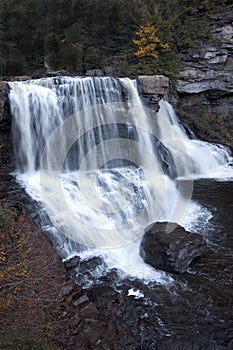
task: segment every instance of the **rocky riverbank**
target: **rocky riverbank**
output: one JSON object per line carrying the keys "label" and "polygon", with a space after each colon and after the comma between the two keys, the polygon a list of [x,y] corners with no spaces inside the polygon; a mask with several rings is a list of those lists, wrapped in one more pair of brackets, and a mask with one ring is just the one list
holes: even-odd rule
{"label": "rocky riverbank", "polygon": [[[1,299],[0,306],[0,349],[22,348],[27,349],[35,348],[46,349],[73,349],[78,341],[80,349],[87,349],[84,333],[80,332],[73,340],[73,316],[78,317],[81,325],[80,330],[86,327],[92,334],[93,328],[88,322],[91,313],[94,319],[93,305],[83,290],[70,279],[60,258],[45,234],[40,227],[39,208],[32,201],[25,192],[16,182],[14,176],[10,175],[14,168],[9,119],[5,119],[5,111],[1,121],[0,144],[0,163],[1,167],[0,174],[1,181],[0,186],[0,214],[1,220],[0,225],[1,241],[0,272],[1,286],[0,295]],[[93,320],[97,325],[97,319]],[[86,332],[91,339],[90,334]]]}
{"label": "rocky riverbank", "polygon": [[[7,349],[17,348],[17,346],[30,347],[34,346],[43,349],[107,349],[140,349],[140,337],[135,319],[140,317],[140,313],[136,315],[134,309],[134,298],[130,298],[117,292],[111,285],[115,283],[116,276],[114,272],[105,277],[111,282],[98,285],[86,290],[75,284],[71,278],[72,272],[67,265],[67,271],[48,237],[41,229],[38,205],[29,197],[16,181],[12,173],[15,169],[11,133],[11,119],[7,95],[8,91],[8,84],[1,82],[0,87],[0,107],[1,111],[0,124],[0,179],[0,214],[2,218],[1,225],[1,263],[0,267],[1,285],[1,299],[0,310],[1,314],[0,335],[0,348]],[[157,90],[148,92],[147,99],[152,99],[154,107],[168,87],[168,80],[164,77],[155,78],[151,77],[149,84],[147,76],[147,84],[156,86]],[[159,92],[160,83],[163,87],[163,91]]]}
{"label": "rocky riverbank", "polygon": [[[12,213],[16,227],[16,248],[11,256],[1,249],[4,252],[1,265],[1,273],[3,273],[2,288],[3,304],[2,302],[1,332],[3,348],[14,348],[13,338],[6,338],[6,334],[16,334],[15,339],[19,339],[18,334],[25,335],[19,341],[27,342],[29,335],[33,335],[33,341],[37,348],[48,349],[91,349],[95,350],[122,349],[154,349],[198,349],[203,348],[211,350],[215,344],[225,350],[230,340],[230,335],[224,335],[224,340],[219,336],[216,341],[215,334],[217,325],[219,334],[229,328],[231,314],[226,308],[222,311],[221,301],[222,286],[209,286],[208,278],[212,279],[212,275],[217,271],[217,257],[211,251],[200,260],[192,265],[193,273],[186,272],[180,277],[163,274],[164,282],[144,283],[140,280],[119,276],[117,270],[109,270],[84,290],[69,278],[78,272],[83,273],[79,265],[72,267],[66,263],[67,271],[44,231],[40,227],[39,208],[27,195],[10,174],[14,169],[9,110],[7,98],[2,106],[2,115],[0,123],[1,202],[2,210]],[[157,86],[153,78],[147,85],[149,98],[161,97],[158,91],[150,91],[150,86]],[[23,231],[24,243],[21,250],[17,250],[19,235]],[[188,282],[194,290],[188,291],[183,287]],[[92,261],[88,259],[86,267],[93,270]],[[101,259],[97,257],[94,262],[94,267],[101,263]],[[226,322],[220,325],[215,321],[223,318]],[[208,314],[209,324],[203,329]],[[206,285],[206,279],[208,288],[200,290],[200,286]],[[205,274],[199,273],[199,265],[203,271],[207,270]],[[19,263],[15,263],[16,254]],[[162,86],[167,85],[167,80]],[[42,340],[43,346],[39,345]],[[229,301],[231,296],[229,291]],[[169,285],[172,278],[173,282]]]}

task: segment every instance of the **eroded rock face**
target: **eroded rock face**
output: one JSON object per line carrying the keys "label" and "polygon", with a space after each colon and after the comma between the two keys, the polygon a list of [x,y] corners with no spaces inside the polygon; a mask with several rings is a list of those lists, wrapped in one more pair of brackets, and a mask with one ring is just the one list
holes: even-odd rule
{"label": "eroded rock face", "polygon": [[195,132],[198,137],[209,141],[223,143],[227,144],[231,147],[232,139],[232,134],[230,131],[233,127],[233,107],[232,103],[233,93],[233,21],[233,5],[224,6],[224,11],[215,15],[211,20],[212,32],[212,38],[207,42],[200,42],[182,54],[182,65],[177,87],[177,95],[176,108],[181,119]]}
{"label": "eroded rock face", "polygon": [[178,81],[178,93],[198,93],[215,89],[224,91],[226,93],[233,93],[233,83],[232,79],[233,67],[233,18],[231,14],[233,13],[233,5],[224,8],[224,12],[215,16],[212,20],[212,38],[207,42],[200,42],[196,46],[191,48],[186,52],[182,54],[183,67],[180,72],[180,78]]}
{"label": "eroded rock face", "polygon": [[154,223],[145,229],[145,233],[142,239],[140,247],[140,254],[144,261],[154,267],[168,272],[179,273],[184,273],[194,258],[202,255],[206,250],[207,246],[203,237],[199,234],[187,232],[184,228],[178,225],[174,224],[174,228],[170,233],[171,223],[164,222],[162,223]]}
{"label": "eroded rock face", "polygon": [[[13,156],[12,158],[13,151],[13,147],[11,137],[11,124],[10,109],[8,97],[8,91],[9,89],[7,83],[3,82],[0,82],[0,176],[1,180],[0,189],[0,198],[4,198],[4,189],[9,189],[8,179],[11,179],[9,172],[13,170]],[[5,181],[3,180],[3,176],[7,180]]]}
{"label": "eroded rock face", "polygon": [[233,70],[233,61],[231,53],[233,49],[233,26],[229,26],[232,30],[232,38],[228,40],[227,46],[224,45],[225,42],[224,37],[221,38],[219,33],[218,36],[220,41],[216,44],[200,43],[199,47],[195,49],[191,49],[186,55],[183,55],[183,60],[184,64],[182,69],[180,72],[180,77],[178,81],[178,93],[199,93],[215,89],[225,91],[225,93],[233,93],[233,82],[231,78]]}
{"label": "eroded rock face", "polygon": [[157,111],[159,110],[159,106],[158,103],[164,95],[168,92],[169,86],[169,79],[166,77],[162,75],[153,75],[149,76],[139,76],[137,80],[140,93],[145,103],[145,105]]}
{"label": "eroded rock face", "polygon": [[9,89],[8,84],[2,81],[1,83],[0,81],[0,115],[1,131],[3,128],[3,124],[8,120],[7,124],[9,128],[9,117],[10,111],[8,97],[8,93]]}

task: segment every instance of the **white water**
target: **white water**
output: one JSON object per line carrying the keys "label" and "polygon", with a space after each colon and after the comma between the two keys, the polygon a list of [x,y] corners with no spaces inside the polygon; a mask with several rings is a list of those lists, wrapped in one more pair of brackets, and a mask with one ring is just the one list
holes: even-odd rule
{"label": "white water", "polygon": [[[159,113],[155,114],[143,107],[134,82],[129,79],[95,78],[72,78],[64,77],[11,83],[10,101],[14,124],[13,131],[16,145],[15,150],[18,163],[18,179],[33,198],[42,203],[56,229],[54,234],[64,259],[77,253],[84,259],[101,254],[109,268],[116,268],[124,274],[159,282],[170,279],[165,273],[158,272],[144,263],[138,253],[140,241],[145,227],[153,221],[167,221],[179,223],[190,229],[194,227],[202,210],[198,204],[191,201],[192,189],[192,178],[205,177],[232,177],[231,158],[226,148],[195,140],[190,140],[179,124],[172,108],[168,103],[161,101]],[[209,211],[204,214],[203,222],[209,218]],[[177,179],[189,179],[189,181],[177,181]],[[125,102],[121,102],[124,95]]]}

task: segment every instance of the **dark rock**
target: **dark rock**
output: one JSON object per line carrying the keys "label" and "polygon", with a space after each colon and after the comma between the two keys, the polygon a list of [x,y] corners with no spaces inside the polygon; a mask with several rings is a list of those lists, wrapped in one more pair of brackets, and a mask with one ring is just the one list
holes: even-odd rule
{"label": "dark rock", "polygon": [[8,97],[9,87],[7,83],[5,82],[0,82],[0,120],[1,132],[8,132],[8,131],[10,128],[11,123],[10,122],[11,118],[10,117],[10,109]]}
{"label": "dark rock", "polygon": [[79,306],[83,304],[89,303],[89,299],[86,294],[83,295],[78,298],[78,299],[73,302],[74,307],[75,306]]}
{"label": "dark rock", "polygon": [[37,69],[32,75],[32,79],[38,79],[46,77],[46,73],[47,69],[46,67],[44,67]]}
{"label": "dark rock", "polygon": [[[177,86],[177,94],[175,99],[169,97],[170,102],[174,105],[182,121],[188,124],[199,138],[212,142],[222,143],[231,146],[232,142],[233,112],[232,98],[233,92],[232,73],[233,75],[233,29],[232,18],[233,4],[229,2],[216,15],[209,19],[212,28],[212,32],[209,40],[196,42],[195,47],[191,46],[188,50],[184,50],[181,54],[182,63]],[[216,126],[218,130],[214,131],[212,126]]]}
{"label": "dark rock", "polygon": [[80,264],[79,268],[79,272],[84,273],[88,271],[89,270],[93,270],[100,266],[104,263],[103,259],[100,257],[96,256],[86,260],[81,261]]}
{"label": "dark rock", "polygon": [[169,272],[178,273],[176,272],[182,273],[186,270],[194,258],[202,255],[206,250],[206,242],[202,236],[196,233],[187,232],[183,227],[175,224],[174,228],[171,232],[167,232],[170,227],[171,223],[163,222],[158,222],[149,226],[145,229],[145,233],[142,239],[140,247],[140,254],[144,261],[156,268]]}
{"label": "dark rock", "polygon": [[61,287],[58,294],[58,300],[62,300],[63,298],[68,296],[75,288],[75,285],[73,281],[71,280],[67,280],[63,287],[62,285]]}
{"label": "dark rock", "polygon": [[68,75],[68,72],[64,70],[57,71],[53,70],[50,68],[43,67],[38,69],[32,74],[31,78],[34,79],[39,79],[48,77],[52,77]]}
{"label": "dark rock", "polygon": [[79,256],[75,256],[73,257],[68,260],[64,261],[65,268],[68,270],[72,269],[77,267],[80,261],[80,257]]}
{"label": "dark rock", "polygon": [[118,270],[116,269],[111,269],[111,270],[106,272],[106,273],[101,276],[100,276],[99,280],[103,282],[103,283],[107,283],[109,285],[113,284],[112,285],[116,284],[119,279]]}
{"label": "dark rock", "polygon": [[102,331],[102,339],[105,344],[108,344],[110,350],[112,348],[112,344],[114,344],[114,349],[140,349],[139,345],[136,339],[137,331],[138,317],[136,314],[136,310],[135,306],[130,300],[114,290],[114,289],[108,286],[93,286],[87,293],[89,298],[95,305],[99,313]]}

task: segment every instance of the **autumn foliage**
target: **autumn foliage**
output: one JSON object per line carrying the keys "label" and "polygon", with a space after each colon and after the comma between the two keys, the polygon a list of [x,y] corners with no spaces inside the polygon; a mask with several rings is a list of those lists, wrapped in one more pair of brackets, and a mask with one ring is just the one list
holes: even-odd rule
{"label": "autumn foliage", "polygon": [[15,349],[30,349],[43,350],[58,349],[54,346],[48,345],[53,335],[53,329],[57,324],[57,313],[59,313],[57,295],[59,291],[59,287],[63,282],[63,277],[59,275],[62,270],[59,264],[60,260],[53,251],[46,238],[42,236],[35,229],[32,233],[31,225],[27,216],[24,212],[18,211],[7,206],[0,202],[0,349],[8,350]]}
{"label": "autumn foliage", "polygon": [[160,51],[170,51],[170,48],[168,43],[162,43],[159,38],[156,34],[155,35],[156,29],[154,25],[141,25],[139,30],[136,33],[139,38],[138,40],[133,40],[134,44],[138,47],[137,53],[136,51],[135,54],[137,57],[152,57],[157,58]]}

